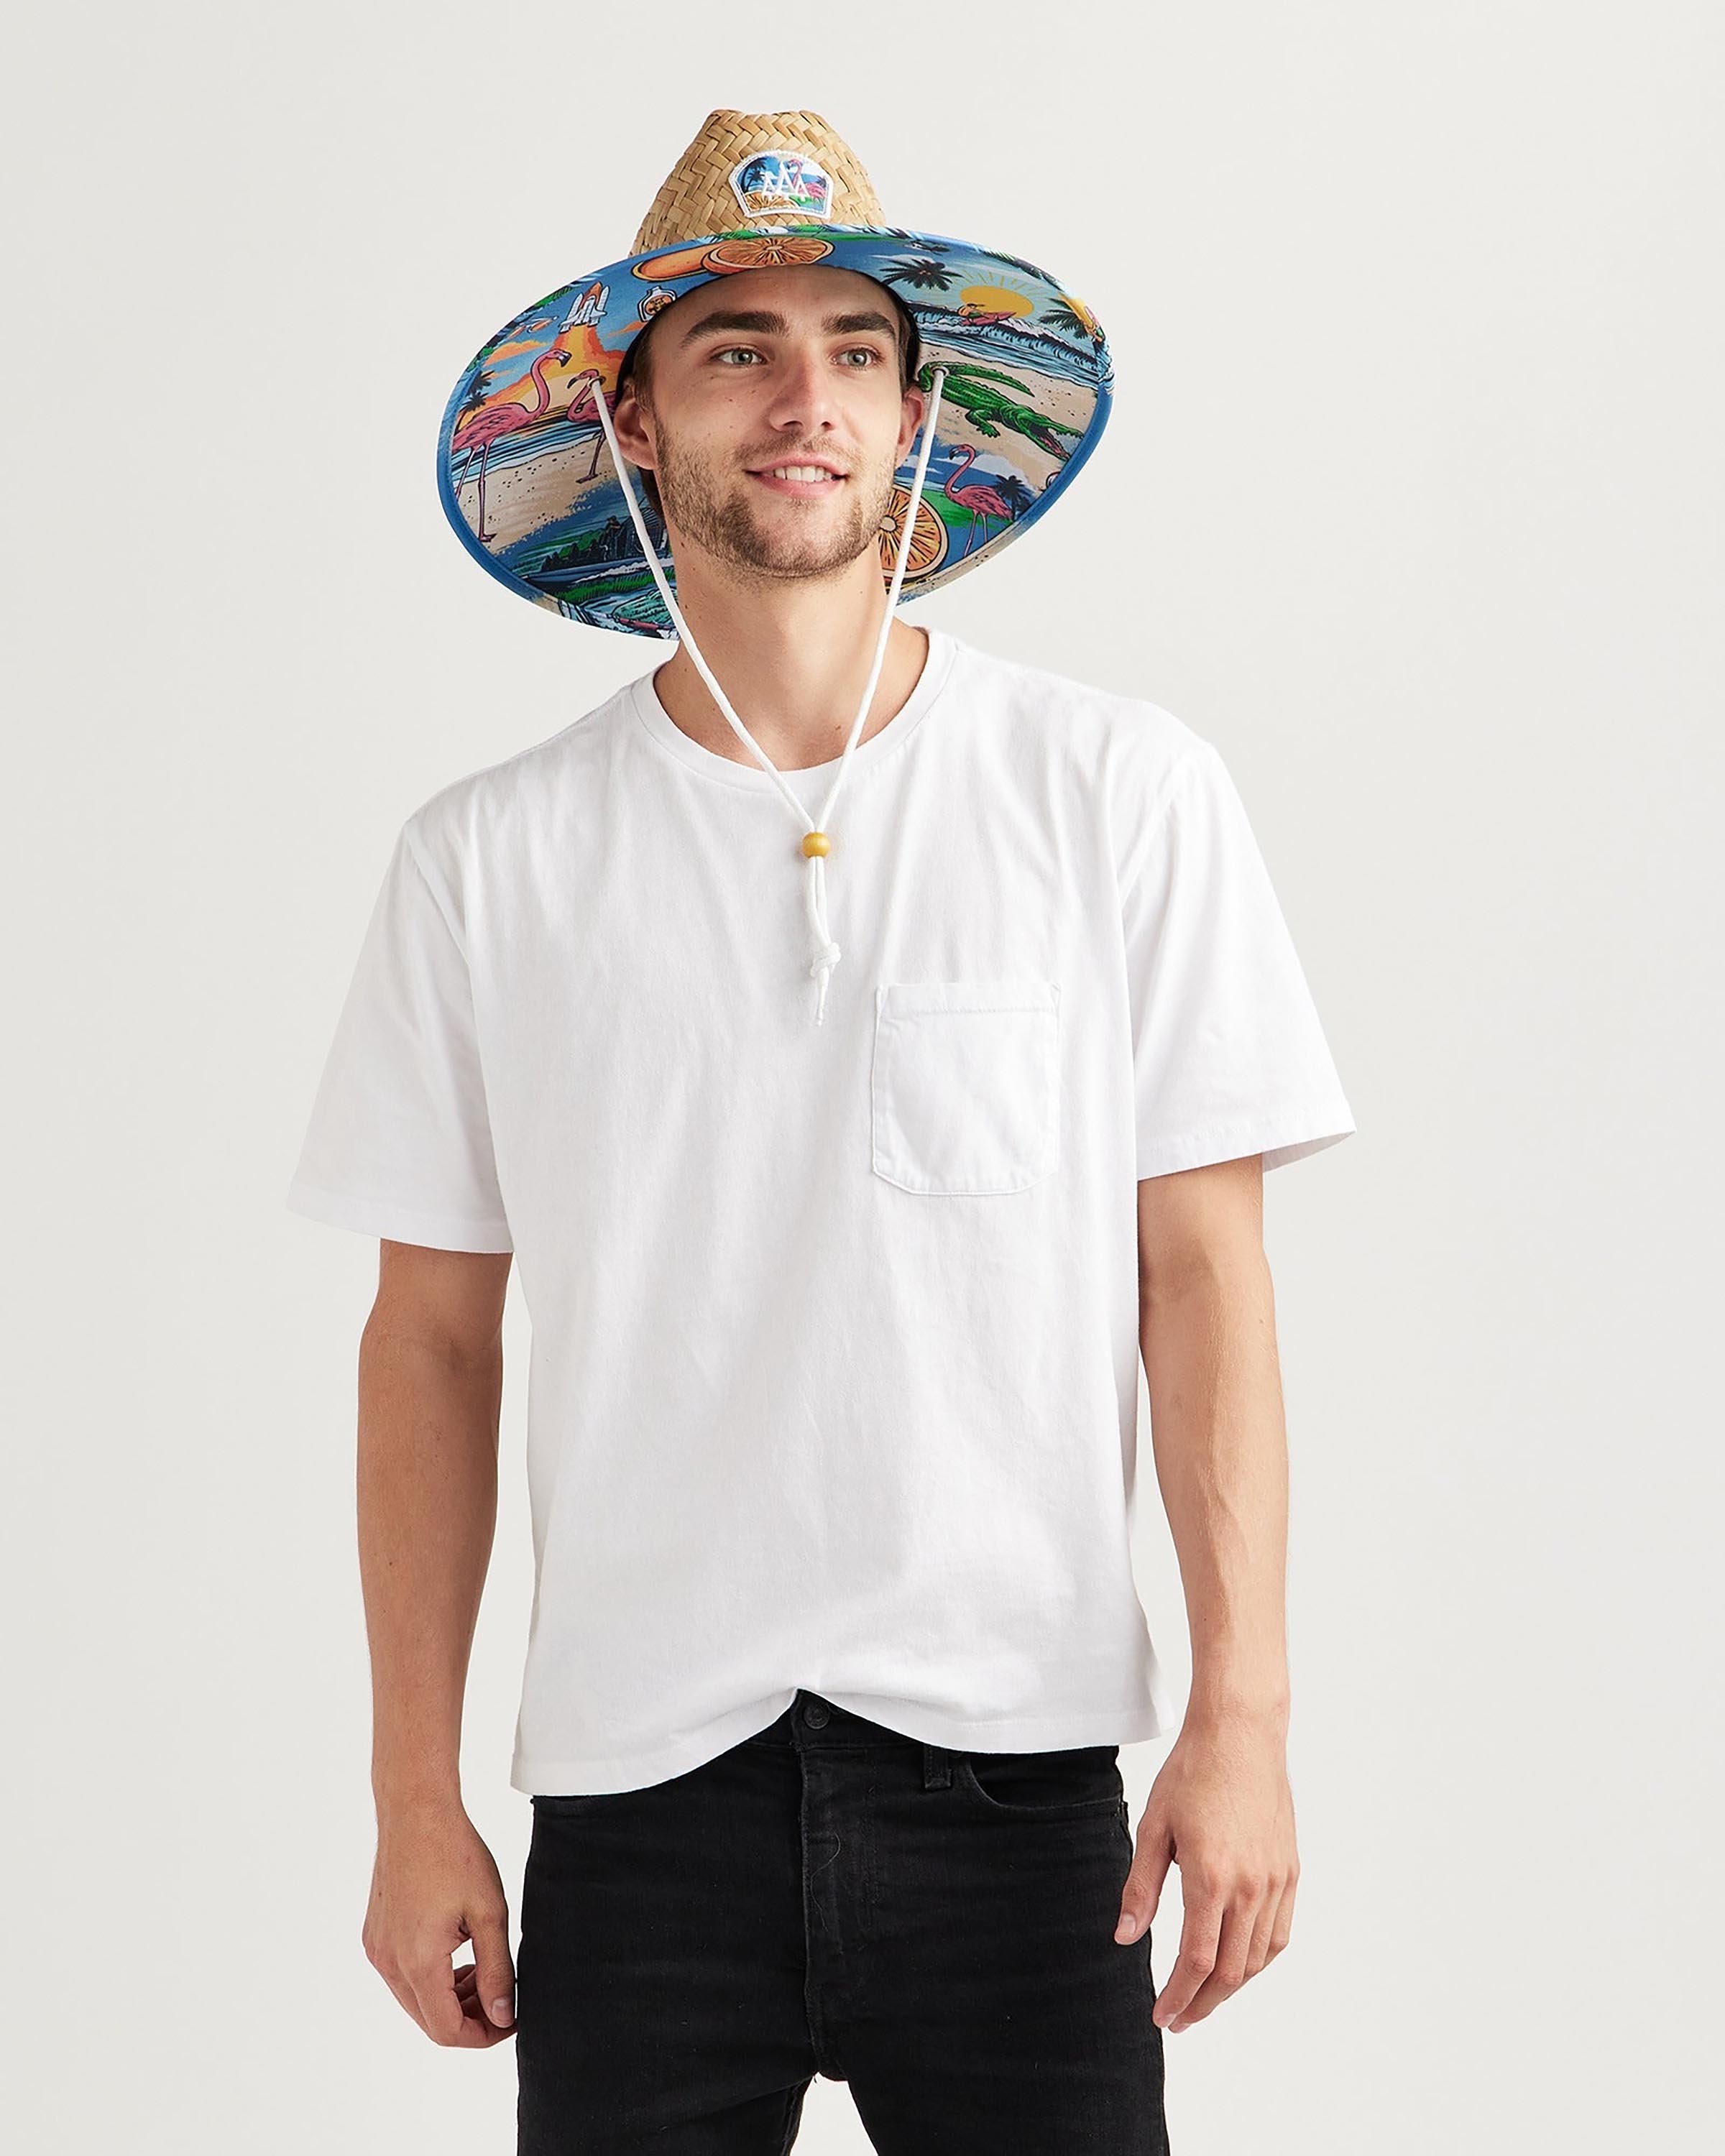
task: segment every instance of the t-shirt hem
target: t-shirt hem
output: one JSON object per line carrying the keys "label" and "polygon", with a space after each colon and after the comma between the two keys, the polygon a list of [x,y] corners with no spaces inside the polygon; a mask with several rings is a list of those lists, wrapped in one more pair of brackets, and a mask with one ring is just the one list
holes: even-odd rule
{"label": "t-shirt hem", "polygon": [[1165,1733],[1167,1724],[1154,1700],[1145,1697],[1122,1707],[1066,1710],[1055,1714],[969,1719],[947,1716],[920,1703],[816,1687],[822,1696],[836,1705],[881,1723],[911,1738],[957,1750],[1001,1751],[1055,1749],[1148,1741]]}
{"label": "t-shirt hem", "polygon": [[385,1200],[330,1190],[296,1177],[290,1184],[285,1200],[288,1209],[305,1217],[387,1240],[456,1251],[510,1253],[515,1246],[506,1222],[420,1211]]}
{"label": "t-shirt hem", "polygon": [[1335,1145],[1355,1132],[1357,1127],[1345,1102],[1239,1119],[1137,1147],[1136,1174],[1139,1180],[1261,1152],[1266,1172]]}
{"label": "t-shirt hem", "polygon": [[[911,1738],[961,1751],[1049,1750],[1149,1741],[1166,1734],[1170,1721],[1154,1699],[1143,1699],[1122,1708],[1069,1711],[1052,1715],[962,1719],[880,1696],[836,1691],[819,1685],[806,1687],[834,1704]],[[707,1764],[726,1750],[767,1728],[794,1702],[797,1689],[792,1686],[768,1701],[726,1716],[697,1736],[637,1757],[541,1759],[517,1750],[511,1763],[510,1786],[527,1795],[614,1794],[654,1785]]]}
{"label": "t-shirt hem", "polygon": [[793,1702],[797,1694],[792,1686],[768,1700],[732,1711],[680,1742],[639,1755],[539,1759],[517,1748],[511,1767],[511,1787],[525,1794],[613,1794],[650,1786],[703,1766],[737,1743],[770,1726]]}

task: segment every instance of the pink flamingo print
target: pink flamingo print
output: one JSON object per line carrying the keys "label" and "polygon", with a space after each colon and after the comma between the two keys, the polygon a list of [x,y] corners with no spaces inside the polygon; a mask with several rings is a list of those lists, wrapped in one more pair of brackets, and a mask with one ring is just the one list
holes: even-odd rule
{"label": "pink flamingo print", "polygon": [[[551,392],[542,371],[554,361],[567,364],[571,354],[559,343],[536,361],[530,371],[536,387],[536,402],[531,408],[511,400],[488,407],[454,430],[450,443],[451,459],[465,452],[465,460],[454,483],[458,490],[465,483],[475,454],[479,459],[479,527],[476,536],[482,543],[490,544],[496,536],[485,530],[485,487],[490,448],[495,441],[523,429],[551,409]],[[591,395],[593,386],[602,378],[596,370],[587,369],[578,378],[567,410]]]}
{"label": "pink flamingo print", "polygon": [[[592,404],[602,377],[598,370],[587,369],[577,377],[565,413],[566,418],[572,418],[577,407],[583,403]],[[593,457],[588,474],[584,475],[581,483],[584,485],[596,475],[603,444],[603,429],[596,427],[594,434]]]}
{"label": "pink flamingo print", "polygon": [[1013,521],[1012,507],[995,488],[975,482],[959,486],[955,482],[975,459],[978,452],[968,444],[956,447],[953,454],[963,459],[951,470],[942,490],[946,497],[970,512],[973,519],[981,521],[983,529],[983,543],[987,543],[988,519],[998,516],[1006,526]]}

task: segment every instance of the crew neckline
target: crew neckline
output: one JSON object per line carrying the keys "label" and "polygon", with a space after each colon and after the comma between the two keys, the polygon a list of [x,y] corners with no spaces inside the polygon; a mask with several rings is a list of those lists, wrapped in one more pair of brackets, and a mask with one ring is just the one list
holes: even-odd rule
{"label": "crew neckline", "polygon": [[[654,685],[655,668],[628,685],[630,706],[648,735],[685,765],[725,784],[757,790],[777,789],[772,775],[750,754],[747,762],[734,761],[697,742],[676,725],[663,705]],[[918,680],[900,710],[878,732],[857,744],[850,757],[850,771],[859,773],[900,747],[909,738],[946,685],[956,659],[959,639],[932,624],[921,624],[928,639],[927,654]],[[781,771],[781,776],[801,798],[835,778],[843,760],[842,754],[820,764]],[[811,813],[818,812],[819,802],[807,802]],[[742,711],[739,715],[748,726],[751,715]]]}

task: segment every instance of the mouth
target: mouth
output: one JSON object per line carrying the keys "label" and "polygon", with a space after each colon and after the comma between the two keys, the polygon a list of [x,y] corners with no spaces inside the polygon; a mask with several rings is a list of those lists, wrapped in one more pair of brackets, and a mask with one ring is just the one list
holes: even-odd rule
{"label": "mouth", "polygon": [[770,490],[788,495],[811,497],[836,490],[846,483],[847,475],[823,460],[796,459],[752,470],[749,475]]}

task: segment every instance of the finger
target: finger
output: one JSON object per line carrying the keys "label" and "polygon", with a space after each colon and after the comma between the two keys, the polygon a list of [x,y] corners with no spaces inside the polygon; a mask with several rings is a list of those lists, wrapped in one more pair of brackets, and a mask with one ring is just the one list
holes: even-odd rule
{"label": "finger", "polygon": [[1284,1887],[1274,1912],[1270,1945],[1269,1958],[1272,1959],[1286,1948],[1291,1937],[1297,1876],[1296,1873],[1291,1876]]}
{"label": "finger", "polygon": [[1225,1903],[1220,1893],[1208,1893],[1186,1904],[1179,1952],[1152,2015],[1159,2026],[1168,2029],[1183,2014],[1214,1966]]}
{"label": "finger", "polygon": [[495,2024],[482,2006],[475,1964],[464,1963],[456,1973],[456,1991],[470,2029],[482,2032],[486,2045],[504,2041],[514,2034],[513,2025],[504,2027]]}
{"label": "finger", "polygon": [[416,1996],[404,1979],[380,1971],[392,1992],[411,2017],[424,2031],[425,2025]]}
{"label": "finger", "polygon": [[1151,1927],[1173,1856],[1172,1838],[1155,1830],[1144,1834],[1144,1822],[1141,1822],[1141,1839],[1147,1844],[1147,1854],[1140,1849],[1122,1888],[1122,1906],[1114,1935],[1117,1943],[1127,1943],[1142,1936]]}
{"label": "finger", "polygon": [[1283,1894],[1283,1882],[1276,1881],[1260,1902],[1246,1961],[1245,1980],[1250,1980],[1266,1967],[1276,1952],[1273,1943],[1276,1922]]}
{"label": "finger", "polygon": [[455,1973],[454,1993],[463,2015],[459,2034],[454,2041],[454,2048],[486,2049],[513,2032],[497,2030],[489,2020],[477,1999],[473,1988],[472,1966],[470,1963]]}
{"label": "finger", "polygon": [[456,1993],[450,1960],[439,1956],[407,1965],[403,1972],[418,2001],[423,2025],[434,2041],[448,2046],[461,2043],[465,2018]]}
{"label": "finger", "polygon": [[1213,1967],[1193,1994],[1189,2004],[1173,2016],[1168,2025],[1173,2033],[1203,2020],[1244,1984],[1260,1897],[1254,1895],[1230,1902],[1224,1910]]}
{"label": "finger", "polygon": [[491,2025],[501,2030],[511,2026],[514,2018],[514,1972],[509,1948],[507,1907],[500,1904],[470,1918],[479,1999]]}

